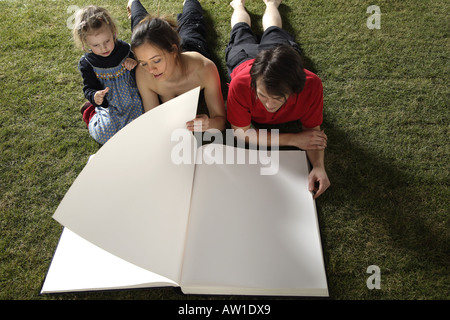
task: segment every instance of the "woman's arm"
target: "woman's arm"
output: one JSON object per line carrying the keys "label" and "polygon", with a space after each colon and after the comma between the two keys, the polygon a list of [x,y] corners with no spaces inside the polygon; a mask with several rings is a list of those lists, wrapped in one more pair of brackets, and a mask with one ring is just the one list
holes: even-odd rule
{"label": "woman's arm", "polygon": [[[209,118],[205,115],[200,115],[195,119],[187,123],[187,128],[192,131],[204,131],[211,128],[217,129],[221,131],[225,130],[226,120],[226,116],[222,92],[221,89],[221,83],[219,74],[217,68],[213,62],[207,59],[204,64],[200,74],[202,86],[204,89],[204,94],[206,103],[209,113]],[[196,126],[194,128],[194,121]]]}
{"label": "woman's arm", "polygon": [[151,90],[147,83],[148,80],[146,76],[146,71],[139,66],[136,69],[136,81],[137,85],[142,101],[144,109],[144,113],[152,109],[160,104],[158,96],[153,90]]}

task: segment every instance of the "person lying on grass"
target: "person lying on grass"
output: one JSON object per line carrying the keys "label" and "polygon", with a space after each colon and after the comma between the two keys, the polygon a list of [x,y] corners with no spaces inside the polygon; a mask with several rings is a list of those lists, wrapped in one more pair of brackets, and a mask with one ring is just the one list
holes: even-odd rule
{"label": "person lying on grass", "polygon": [[201,114],[187,123],[187,128],[192,131],[204,131],[213,128],[223,131],[225,128],[226,116],[219,75],[216,65],[210,60],[205,35],[205,29],[201,4],[196,0],[186,0],[183,5],[183,12],[177,16],[178,26],[168,19],[150,16],[139,0],[131,0],[128,4],[128,11],[132,27],[131,47],[139,63],[136,73],[137,84],[142,98],[144,110],[148,111],[167,101],[199,86],[205,101],[208,114]]}
{"label": "person lying on grass", "polygon": [[324,150],[327,145],[327,135],[320,129],[323,119],[323,93],[322,82],[318,76],[303,68],[300,52],[300,48],[291,35],[282,29],[282,20],[278,10],[281,0],[264,0],[266,7],[262,20],[264,32],[259,42],[252,30],[250,17],[245,8],[245,0],[234,0],[230,3],[233,8],[231,19],[232,30],[229,43],[226,49],[226,63],[231,80],[229,87],[227,102],[227,119],[230,123],[237,139],[256,142],[261,145],[274,141],[273,136],[265,141],[259,140],[258,129],[276,129],[278,133],[278,146],[290,146],[305,150],[312,167],[309,177],[309,189],[317,199],[330,185],[324,164]]}

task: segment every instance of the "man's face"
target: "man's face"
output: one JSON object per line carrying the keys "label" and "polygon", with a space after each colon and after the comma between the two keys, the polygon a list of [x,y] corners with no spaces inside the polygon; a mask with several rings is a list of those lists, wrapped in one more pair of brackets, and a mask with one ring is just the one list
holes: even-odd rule
{"label": "man's face", "polygon": [[256,93],[258,98],[264,106],[268,112],[274,113],[280,109],[288,99],[288,96],[272,96],[267,93],[265,86],[262,80],[258,79],[256,82]]}

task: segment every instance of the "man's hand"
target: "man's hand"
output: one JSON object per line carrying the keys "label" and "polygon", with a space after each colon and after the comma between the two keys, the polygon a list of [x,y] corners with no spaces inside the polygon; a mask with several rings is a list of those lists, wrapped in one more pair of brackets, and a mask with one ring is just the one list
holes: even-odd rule
{"label": "man's hand", "polygon": [[318,198],[331,184],[326,173],[324,169],[320,167],[316,168],[313,167],[308,177],[309,189],[309,191],[314,193],[314,199]]}
{"label": "man's hand", "polygon": [[323,130],[303,130],[302,132],[298,133],[296,138],[295,145],[299,148],[303,150],[324,150],[327,146],[327,137]]}

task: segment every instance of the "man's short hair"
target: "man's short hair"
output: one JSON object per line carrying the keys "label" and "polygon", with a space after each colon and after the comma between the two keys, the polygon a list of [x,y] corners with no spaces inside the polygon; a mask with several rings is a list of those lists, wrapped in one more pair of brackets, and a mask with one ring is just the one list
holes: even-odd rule
{"label": "man's short hair", "polygon": [[256,91],[256,83],[259,78],[264,82],[266,92],[270,95],[275,97],[288,96],[294,93],[300,93],[303,89],[306,80],[306,76],[303,67],[303,62],[298,52],[290,46],[282,45],[284,46],[279,46],[259,52],[255,59],[250,71],[251,79],[251,88]]}

